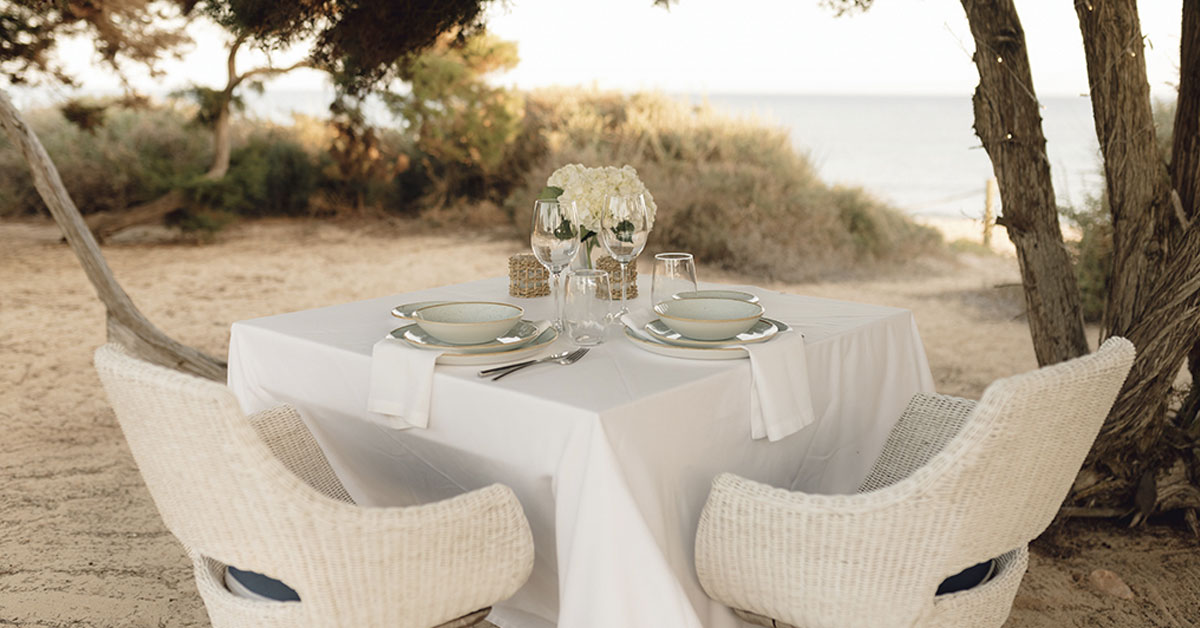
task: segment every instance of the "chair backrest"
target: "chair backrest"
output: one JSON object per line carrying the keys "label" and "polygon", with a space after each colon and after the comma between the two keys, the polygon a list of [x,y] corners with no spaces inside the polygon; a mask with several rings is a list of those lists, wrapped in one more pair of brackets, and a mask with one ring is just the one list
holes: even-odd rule
{"label": "chair backrest", "polygon": [[285,555],[296,550],[284,546],[271,521],[286,525],[290,502],[294,511],[295,503],[288,491],[288,483],[278,481],[286,471],[255,432],[230,391],[224,385],[167,369],[135,358],[118,345],[108,343],[95,352],[95,366],[141,474],[167,528],[187,547],[223,562],[249,567],[259,563],[256,555]]}
{"label": "chair backrest", "polygon": [[1093,354],[997,381],[988,387],[960,432],[945,449],[912,475],[911,481],[931,480],[924,497],[931,500],[931,512],[946,524],[939,542],[944,544],[948,569],[957,570],[1027,544],[1048,526],[1059,509],[1128,374],[1136,352],[1128,339],[1112,337]]}

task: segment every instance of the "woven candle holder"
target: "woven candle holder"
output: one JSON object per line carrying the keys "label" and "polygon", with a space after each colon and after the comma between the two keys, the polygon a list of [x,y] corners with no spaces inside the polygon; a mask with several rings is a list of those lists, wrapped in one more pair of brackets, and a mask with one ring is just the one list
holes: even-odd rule
{"label": "woven candle holder", "polygon": [[[621,271],[620,264],[614,259],[607,255],[599,258],[596,262],[596,268],[609,272],[612,295],[611,299],[620,300],[621,296]],[[626,281],[627,287],[626,298],[632,299],[638,296],[637,279],[637,262],[635,258],[628,266]]]}
{"label": "woven candle holder", "polygon": [[510,256],[509,261],[509,294],[514,297],[527,298],[546,296],[550,294],[549,279],[549,273],[533,254],[523,253]]}

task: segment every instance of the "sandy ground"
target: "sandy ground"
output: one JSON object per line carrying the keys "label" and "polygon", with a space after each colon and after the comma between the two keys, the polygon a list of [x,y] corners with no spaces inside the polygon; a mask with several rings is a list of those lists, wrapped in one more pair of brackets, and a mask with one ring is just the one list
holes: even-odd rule
{"label": "sandy ground", "polygon": [[[208,623],[183,551],[160,524],[90,364],[92,350],[103,342],[103,312],[80,268],[52,224],[0,223],[0,502],[0,625],[28,626],[163,627],[204,626]],[[503,274],[507,255],[522,249],[521,243],[501,238],[406,235],[395,226],[342,226],[310,222],[265,222],[240,225],[209,245],[123,244],[104,250],[122,284],[151,320],[177,339],[216,355],[225,356],[230,324],[237,320]],[[1066,626],[1177,627],[1200,625],[1200,555],[1192,539],[1169,526],[1128,530],[1111,524],[1071,523],[1062,530],[1051,550],[1036,548],[1008,625],[1053,628]],[[963,256],[958,260],[877,280],[827,284],[769,285],[785,291],[907,307],[915,312],[940,392],[975,397],[995,378],[1035,367],[1034,357],[1024,322],[1019,287],[1013,258],[1004,256]],[[1134,590],[1135,598],[1127,601],[1101,593],[1089,583],[1088,574],[1096,568],[1112,569]],[[753,279],[701,270],[702,278],[753,283]]]}

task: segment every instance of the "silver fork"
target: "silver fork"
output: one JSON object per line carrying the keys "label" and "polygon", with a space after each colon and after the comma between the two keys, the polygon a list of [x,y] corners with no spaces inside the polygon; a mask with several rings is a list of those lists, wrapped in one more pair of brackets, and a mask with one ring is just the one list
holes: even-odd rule
{"label": "silver fork", "polygon": [[503,367],[499,367],[479,372],[479,377],[486,377],[495,373],[499,373],[494,377],[492,377],[492,381],[498,380],[512,373],[530,366],[541,363],[552,362],[562,365],[569,365],[578,361],[588,353],[589,348],[580,348],[573,351],[553,354],[538,360],[532,360]]}

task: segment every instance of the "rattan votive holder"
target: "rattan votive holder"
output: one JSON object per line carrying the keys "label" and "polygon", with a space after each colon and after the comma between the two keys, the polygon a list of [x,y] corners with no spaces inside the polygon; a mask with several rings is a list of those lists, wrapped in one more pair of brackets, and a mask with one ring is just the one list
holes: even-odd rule
{"label": "rattan votive holder", "polygon": [[[611,299],[620,300],[622,291],[621,284],[621,271],[620,264],[610,256],[605,255],[596,260],[596,269],[607,271],[609,275],[611,288]],[[635,258],[628,266],[626,280],[627,290],[626,295],[627,299],[632,299],[638,296],[637,279],[637,262]]]}
{"label": "rattan votive holder", "polygon": [[546,296],[550,294],[549,279],[549,273],[533,254],[523,253],[510,256],[508,263],[509,267],[509,294],[514,297],[527,298]]}

